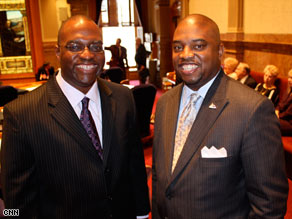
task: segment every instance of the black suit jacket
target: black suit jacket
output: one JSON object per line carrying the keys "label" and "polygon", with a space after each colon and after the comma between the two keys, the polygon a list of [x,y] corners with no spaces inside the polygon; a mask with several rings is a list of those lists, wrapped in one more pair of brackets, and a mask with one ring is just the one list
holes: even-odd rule
{"label": "black suit jacket", "polygon": [[149,211],[149,206],[147,182],[142,146],[135,125],[135,109],[132,95],[129,89],[113,83],[98,78],[98,84],[101,100],[102,114],[104,161],[100,159],[78,117],[53,77],[45,84],[39,88],[5,106],[4,111],[4,120],[1,156],[2,173],[1,177],[6,208],[20,209],[20,217],[25,218],[79,218],[130,218],[134,218],[138,215],[146,215]]}
{"label": "black suit jacket", "polygon": [[[107,50],[111,51],[111,55],[112,55],[110,62],[110,67],[119,67],[125,70],[125,65],[126,64],[126,68],[127,66],[128,68],[127,52],[126,48],[122,46],[121,47],[121,53],[120,55],[119,48],[119,47],[115,45],[111,45],[110,47],[105,47],[105,50]],[[125,61],[127,63],[125,63],[124,64],[124,59]]]}
{"label": "black suit jacket", "polygon": [[250,74],[246,80],[245,80],[244,84],[252,88],[253,89],[256,87],[257,83],[255,79],[254,79]]}

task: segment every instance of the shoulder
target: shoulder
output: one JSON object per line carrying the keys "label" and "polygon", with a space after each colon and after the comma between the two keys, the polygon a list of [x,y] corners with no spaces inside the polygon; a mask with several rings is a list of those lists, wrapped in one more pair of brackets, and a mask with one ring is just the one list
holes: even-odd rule
{"label": "shoulder", "polygon": [[38,88],[25,94],[18,96],[18,98],[12,101],[5,105],[5,108],[12,110],[16,112],[27,112],[32,111],[35,109],[41,108],[41,106],[43,106],[47,103],[45,102],[47,99],[47,88],[46,90],[47,85],[46,83],[44,84]]}
{"label": "shoulder", "polygon": [[98,78],[98,84],[100,88],[101,92],[105,92],[106,94],[110,94],[114,96],[114,97],[118,96],[117,97],[129,96],[131,94],[131,90],[127,87],[124,86],[120,84],[115,83],[105,80],[101,78]]}
{"label": "shoulder", "polygon": [[227,84],[226,88],[227,88],[226,92],[229,97],[232,97],[247,100],[250,98],[258,100],[263,98],[263,96],[259,94],[260,93],[251,88],[246,85],[243,84],[238,81],[232,80],[227,80]]}
{"label": "shoulder", "polygon": [[158,105],[165,104],[163,103],[170,101],[168,100],[173,99],[179,96],[180,96],[180,95],[182,91],[183,83],[180,84],[174,87],[168,91],[163,94],[159,99],[157,103],[157,105]]}
{"label": "shoulder", "polygon": [[266,106],[273,110],[274,107],[272,103],[266,96],[262,95],[257,91],[237,81],[232,80],[228,80],[227,82],[226,91],[226,97],[231,105],[235,107],[241,111],[246,111],[250,113],[255,110],[256,110],[256,108],[263,104],[267,104]]}

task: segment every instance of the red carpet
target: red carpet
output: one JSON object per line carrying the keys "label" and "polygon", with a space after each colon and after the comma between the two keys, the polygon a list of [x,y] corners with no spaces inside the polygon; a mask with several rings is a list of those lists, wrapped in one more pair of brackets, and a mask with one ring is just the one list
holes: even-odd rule
{"label": "red carpet", "polygon": [[287,180],[289,181],[289,192],[287,204],[287,209],[285,217],[285,219],[292,219],[292,182],[291,180]]}

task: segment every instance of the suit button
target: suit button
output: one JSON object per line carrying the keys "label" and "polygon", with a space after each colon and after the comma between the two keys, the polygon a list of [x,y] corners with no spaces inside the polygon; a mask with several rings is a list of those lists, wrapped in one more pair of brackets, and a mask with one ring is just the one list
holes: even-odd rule
{"label": "suit button", "polygon": [[109,194],[108,199],[108,200],[112,201],[112,198]]}
{"label": "suit button", "polygon": [[106,168],[105,171],[105,173],[110,173],[110,169],[108,168]]}

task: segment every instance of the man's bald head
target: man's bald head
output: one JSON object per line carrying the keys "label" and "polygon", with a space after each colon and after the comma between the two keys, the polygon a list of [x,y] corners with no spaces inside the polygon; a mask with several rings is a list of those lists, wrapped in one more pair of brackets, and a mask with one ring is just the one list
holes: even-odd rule
{"label": "man's bald head", "polygon": [[71,27],[72,25],[76,26],[84,23],[85,22],[93,23],[91,24],[94,25],[99,29],[95,22],[91,19],[86,16],[82,15],[76,15],[69,18],[63,22],[58,32],[58,45],[60,45],[64,31],[68,26]]}
{"label": "man's bald head", "polygon": [[172,54],[173,58],[173,65],[177,74],[180,76],[187,86],[196,91],[214,77],[220,69],[222,55],[224,51],[220,38],[219,28],[215,22],[206,16],[198,14],[194,14],[186,17],[179,23],[174,33],[173,40],[173,50]]}
{"label": "man's bald head", "polygon": [[217,45],[219,45],[221,41],[220,38],[220,32],[218,26],[213,20],[208,17],[204,15],[198,14],[192,14],[183,19],[179,24],[176,30],[177,31],[181,30],[180,29],[190,25],[199,28],[208,29],[209,34],[211,34],[213,39],[219,44]]}

